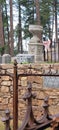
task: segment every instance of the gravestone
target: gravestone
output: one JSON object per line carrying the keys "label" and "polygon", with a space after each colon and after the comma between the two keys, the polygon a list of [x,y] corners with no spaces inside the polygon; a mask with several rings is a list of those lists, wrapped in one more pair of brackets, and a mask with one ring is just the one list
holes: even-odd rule
{"label": "gravestone", "polygon": [[43,78],[43,87],[52,88],[59,88],[59,77],[55,76],[56,77],[52,76],[46,76],[44,77]]}
{"label": "gravestone", "polygon": [[4,54],[2,57],[2,63],[10,63],[11,61],[11,56],[8,54]]}
{"label": "gravestone", "polygon": [[33,63],[34,61],[34,55],[28,54],[18,54],[18,56],[17,54],[15,58],[18,64],[19,63],[27,63],[25,62],[29,63]]}

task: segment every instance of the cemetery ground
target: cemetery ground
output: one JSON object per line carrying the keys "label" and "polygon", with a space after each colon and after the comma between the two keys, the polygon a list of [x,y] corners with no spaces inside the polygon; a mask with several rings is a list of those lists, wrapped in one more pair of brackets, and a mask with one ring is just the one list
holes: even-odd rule
{"label": "cemetery ground", "polygon": [[[1,117],[0,119],[0,130],[5,130],[5,124],[1,121]],[[10,124],[11,124],[11,130],[12,130],[12,120]]]}
{"label": "cemetery ground", "polygon": [[[1,120],[0,122],[0,130],[5,130],[5,126],[3,122]],[[11,130],[13,130],[12,125],[13,127],[12,122],[12,120],[11,123]],[[44,129],[46,130],[50,130],[50,128],[46,128],[48,129]]]}

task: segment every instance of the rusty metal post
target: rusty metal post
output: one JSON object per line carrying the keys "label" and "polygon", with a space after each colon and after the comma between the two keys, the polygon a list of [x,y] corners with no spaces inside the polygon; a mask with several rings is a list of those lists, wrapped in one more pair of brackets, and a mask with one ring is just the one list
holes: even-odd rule
{"label": "rusty metal post", "polygon": [[17,130],[18,128],[18,84],[17,71],[17,63],[15,59],[14,64],[14,75],[13,79],[14,77],[13,82],[13,130]]}
{"label": "rusty metal post", "polygon": [[13,118],[10,116],[10,112],[11,111],[7,110],[5,112],[5,116],[6,117],[2,118],[2,120],[5,124],[5,130],[11,130],[10,125],[10,120]]}

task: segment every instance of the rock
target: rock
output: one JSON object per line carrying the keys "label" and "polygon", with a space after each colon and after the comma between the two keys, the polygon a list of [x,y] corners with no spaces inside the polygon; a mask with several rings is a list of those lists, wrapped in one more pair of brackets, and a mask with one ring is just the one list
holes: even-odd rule
{"label": "rock", "polygon": [[1,92],[4,93],[5,93],[9,92],[9,88],[4,86],[1,87]]}

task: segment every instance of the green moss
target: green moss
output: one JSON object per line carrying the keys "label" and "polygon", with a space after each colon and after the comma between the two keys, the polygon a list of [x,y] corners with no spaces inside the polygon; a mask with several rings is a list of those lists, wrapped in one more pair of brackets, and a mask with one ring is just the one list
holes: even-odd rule
{"label": "green moss", "polygon": [[0,130],[4,130],[4,126],[5,128],[4,124],[5,123],[0,122]]}

